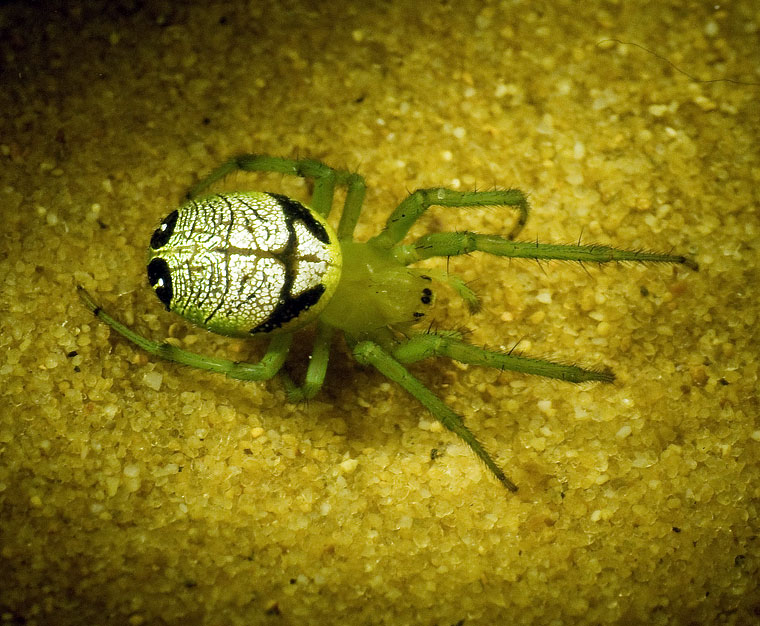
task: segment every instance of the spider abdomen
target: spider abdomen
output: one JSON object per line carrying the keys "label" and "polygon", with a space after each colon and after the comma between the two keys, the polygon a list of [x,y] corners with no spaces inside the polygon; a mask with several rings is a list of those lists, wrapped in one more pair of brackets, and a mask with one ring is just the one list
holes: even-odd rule
{"label": "spider abdomen", "polygon": [[298,202],[282,195],[254,192],[213,195],[189,202],[167,216],[151,238],[148,268],[149,281],[167,309],[208,330],[225,335],[240,336],[284,330],[291,331],[314,320],[329,300],[337,285],[341,269],[341,252],[334,231],[321,216]]}

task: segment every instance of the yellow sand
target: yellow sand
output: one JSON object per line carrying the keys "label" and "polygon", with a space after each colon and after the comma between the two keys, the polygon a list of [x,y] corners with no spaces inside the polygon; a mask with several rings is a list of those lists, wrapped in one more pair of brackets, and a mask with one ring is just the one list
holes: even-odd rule
{"label": "yellow sand", "polygon": [[[716,9],[713,3],[563,2],[323,3],[211,3],[211,8],[181,8],[179,3],[65,3],[34,12],[18,2],[1,6],[0,233],[0,624],[213,624],[751,624],[760,614],[758,514],[758,190],[760,183],[760,87],[702,79],[760,81],[757,3],[741,0]],[[236,152],[312,157],[361,172],[370,186],[357,236],[369,238],[410,189],[441,185],[460,189],[517,186],[530,194],[533,210],[523,238],[675,251],[697,259],[701,271],[659,266],[583,267],[472,256],[449,264],[482,295],[485,311],[472,317],[445,287],[439,288],[435,327],[466,329],[471,342],[615,370],[615,384],[577,386],[439,361],[414,366],[413,371],[463,416],[521,489],[513,496],[488,475],[469,450],[391,382],[360,366],[337,344],[323,393],[307,405],[288,405],[279,382],[245,384],[149,358],[90,316],[75,295],[80,282],[113,314],[151,338],[175,337],[180,346],[239,359],[256,359],[262,348],[209,336],[166,314],[146,284],[144,267],[149,234],[197,178]],[[507,231],[514,219],[507,210],[431,210],[416,230]],[[231,184],[309,197],[306,183],[279,177],[237,176]],[[599,41],[610,38],[640,43],[678,66],[631,45]],[[301,372],[309,341],[294,354],[293,372]]]}

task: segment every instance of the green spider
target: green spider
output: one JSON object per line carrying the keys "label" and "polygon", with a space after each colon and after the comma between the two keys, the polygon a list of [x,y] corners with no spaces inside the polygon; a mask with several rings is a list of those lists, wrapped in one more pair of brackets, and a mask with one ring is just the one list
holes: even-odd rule
{"label": "green spider", "polygon": [[[148,264],[148,280],[166,309],[211,332],[234,337],[269,336],[269,347],[259,363],[236,362],[189,352],[165,342],[155,342],[135,333],[105,312],[80,285],[78,289],[82,300],[97,318],[152,355],[240,380],[267,380],[280,373],[291,402],[313,398],[323,384],[334,333],[341,330],[358,363],[374,367],[413,396],[447,428],[459,436],[508,490],[518,490],[458,415],[407,370],[406,365],[434,356],[445,356],[465,363],[549,377],[575,383],[590,381],[612,382],[614,374],[481,348],[464,342],[456,331],[414,332],[413,328],[433,302],[432,279],[449,284],[474,312],[479,308],[478,298],[462,280],[443,271],[410,268],[410,264],[433,257],[447,257],[481,251],[498,256],[603,263],[615,261],[677,263],[696,269],[696,264],[685,257],[591,245],[556,245],[513,241],[528,219],[528,201],[521,190],[457,191],[444,188],[420,189],[409,195],[389,217],[382,232],[362,244],[352,238],[365,195],[365,182],[359,174],[333,169],[315,160],[242,155],[221,165],[187,192],[188,202],[168,215],[151,237]],[[507,236],[454,232],[426,234],[410,244],[401,243],[411,227],[431,205],[450,207],[508,206],[520,211],[516,225]],[[257,192],[199,195],[213,184],[236,170],[284,173],[314,180],[311,207],[278,194]],[[313,351],[301,387],[282,370],[297,329],[316,323]],[[328,223],[336,184],[346,186],[347,193],[337,232]]]}

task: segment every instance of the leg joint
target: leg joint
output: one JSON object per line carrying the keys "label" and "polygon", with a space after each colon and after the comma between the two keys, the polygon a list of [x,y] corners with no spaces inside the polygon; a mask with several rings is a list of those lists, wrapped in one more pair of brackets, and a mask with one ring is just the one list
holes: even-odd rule
{"label": "leg joint", "polygon": [[363,365],[368,365],[372,364],[372,356],[376,355],[378,345],[371,341],[360,341],[353,349],[354,356],[359,363]]}

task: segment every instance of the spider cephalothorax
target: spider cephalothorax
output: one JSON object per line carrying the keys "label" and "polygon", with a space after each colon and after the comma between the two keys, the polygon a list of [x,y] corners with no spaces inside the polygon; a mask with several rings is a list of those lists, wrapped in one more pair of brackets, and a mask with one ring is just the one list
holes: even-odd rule
{"label": "spider cephalothorax", "polygon": [[[382,232],[365,243],[353,241],[353,232],[362,207],[365,185],[360,175],[331,168],[315,160],[296,160],[258,155],[242,155],[223,164],[189,191],[187,203],[167,216],[151,237],[148,264],[148,279],[165,308],[210,331],[229,336],[270,336],[268,351],[259,363],[242,363],[191,353],[164,342],[155,342],[133,332],[102,310],[80,286],[82,299],[98,318],[150,353],[169,360],[245,380],[267,380],[279,373],[293,402],[315,396],[323,384],[334,331],[342,331],[358,362],[373,366],[414,396],[446,427],[461,437],[501,482],[512,491],[517,489],[456,413],[447,406],[406,369],[405,365],[433,356],[445,356],[466,363],[545,376],[570,382],[613,381],[611,373],[485,349],[463,342],[457,332],[413,332],[433,300],[433,279],[450,284],[475,312],[479,300],[462,280],[445,272],[409,267],[418,260],[481,251],[499,256],[603,263],[613,261],[680,263],[696,269],[696,264],[685,257],[596,246],[540,244],[513,240],[527,220],[528,206],[524,193],[516,189],[475,192],[437,188],[416,190],[391,213]],[[408,244],[401,243],[414,223],[432,204],[449,207],[510,206],[520,211],[517,225],[505,236],[466,232],[430,233]],[[245,192],[201,195],[210,185],[236,170],[277,172],[315,179],[311,207],[277,193]],[[314,346],[303,384],[298,387],[282,369],[295,331],[309,324],[316,324]],[[337,232],[328,223],[335,185],[346,185],[347,193]]]}

